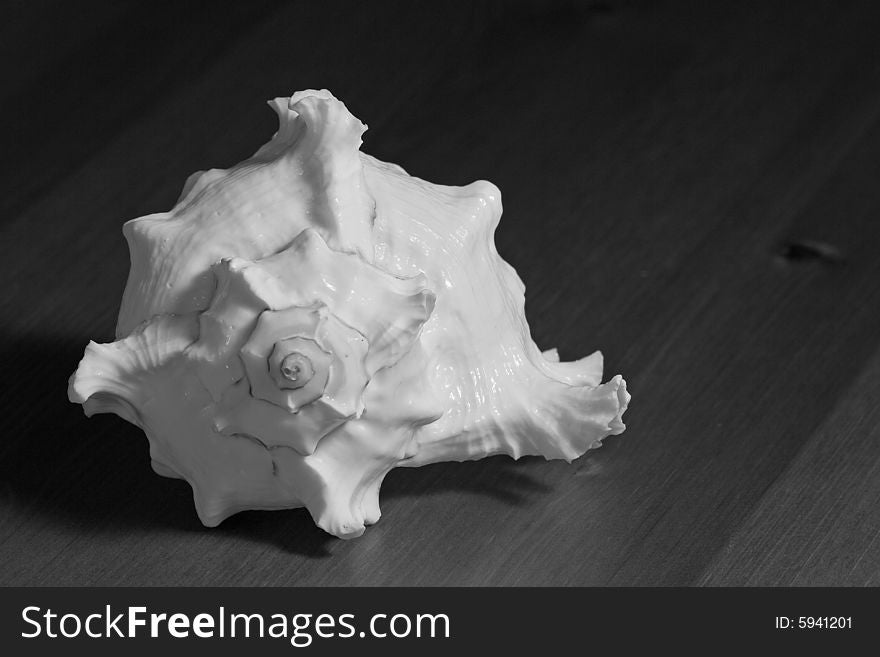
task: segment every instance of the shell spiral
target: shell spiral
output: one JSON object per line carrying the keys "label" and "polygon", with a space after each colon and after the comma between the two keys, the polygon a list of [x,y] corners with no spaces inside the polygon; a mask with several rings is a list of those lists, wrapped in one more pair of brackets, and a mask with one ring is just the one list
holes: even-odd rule
{"label": "shell spiral", "polygon": [[87,415],[110,411],[141,427],[149,439],[153,468],[159,474],[189,481],[199,517],[208,527],[241,510],[306,507],[320,527],[342,539],[357,536],[379,519],[379,487],[392,467],[481,458],[492,454],[533,455],[572,460],[624,428],[622,417],[630,398],[619,374],[602,385],[602,358],[599,351],[576,362],[560,363],[554,349],[542,353],[531,339],[524,312],[524,284],[495,251],[493,234],[501,215],[500,191],[485,180],[457,188],[427,183],[359,151],[365,127],[329,91],[305,91],[269,102],[281,121],[276,135],[250,158],[229,169],[193,173],[173,210],[134,219],[123,225],[132,264],[119,315],[115,343],[89,345],[69,384],[70,401],[82,404]]}

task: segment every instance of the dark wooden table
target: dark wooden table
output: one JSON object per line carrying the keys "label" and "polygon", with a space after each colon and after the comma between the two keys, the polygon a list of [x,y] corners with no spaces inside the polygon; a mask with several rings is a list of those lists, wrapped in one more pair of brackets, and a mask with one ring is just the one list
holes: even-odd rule
{"label": "dark wooden table", "polygon": [[[880,26],[870,2],[531,2],[506,10],[501,3],[229,3],[43,2],[9,3],[0,26],[2,117],[2,440],[0,444],[0,580],[1,584],[534,585],[880,585]],[[133,217],[170,208],[190,171],[237,163],[266,141],[276,125],[265,99],[310,87],[328,87],[370,126],[363,149],[431,181],[460,185],[484,177],[502,188],[505,210],[496,242],[527,283],[527,310],[536,342],[571,359],[601,347],[609,374],[624,373],[634,396],[626,433],[572,464],[501,457],[391,472],[382,491],[383,520],[358,540],[343,542],[320,531],[304,510],[242,513],[212,530],[198,524],[187,484],[153,475],[142,433],[113,415],[87,419],[66,400],[65,387],[88,339],[110,341],[129,263],[120,223]]]}

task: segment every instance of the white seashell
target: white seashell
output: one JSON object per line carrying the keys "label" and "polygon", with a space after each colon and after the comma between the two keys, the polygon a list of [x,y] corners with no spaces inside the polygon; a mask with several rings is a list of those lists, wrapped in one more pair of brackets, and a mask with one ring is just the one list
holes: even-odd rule
{"label": "white seashell", "polygon": [[174,209],[127,222],[123,228],[131,251],[131,271],[120,310],[116,343],[89,344],[68,389],[70,400],[82,404],[87,415],[110,411],[141,427],[148,436],[153,467],[160,475],[184,478],[191,484],[201,522],[212,527],[239,510],[307,507],[318,525],[341,538],[356,537],[379,518],[379,487],[390,468],[450,460],[478,459],[492,454],[533,455],[572,460],[624,428],[621,418],[631,398],[619,374],[603,385],[601,353],[563,364],[554,349],[542,353],[531,340],[524,314],[524,284],[494,248],[493,234],[501,215],[500,192],[485,180],[462,187],[433,185],[359,152],[364,126],[327,91],[305,91],[269,102],[281,118],[278,133],[252,157],[228,170],[212,170],[191,175]]}

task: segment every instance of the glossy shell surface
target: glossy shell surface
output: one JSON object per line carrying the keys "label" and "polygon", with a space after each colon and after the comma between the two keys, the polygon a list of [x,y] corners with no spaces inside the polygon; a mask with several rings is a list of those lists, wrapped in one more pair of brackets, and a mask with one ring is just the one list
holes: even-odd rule
{"label": "glossy shell surface", "polygon": [[148,437],[154,471],[190,482],[200,520],[211,527],[239,510],[307,507],[317,524],[337,537],[354,538],[379,519],[379,490],[384,476],[394,467],[479,458],[495,454],[532,455],[572,460],[624,428],[622,417],[630,398],[619,374],[603,385],[601,353],[563,364],[553,349],[543,352],[532,342],[524,312],[525,285],[495,249],[493,234],[501,215],[500,192],[484,180],[460,188],[431,184],[359,151],[365,126],[327,91],[305,91],[269,102],[281,120],[277,134],[251,157],[230,169],[199,172],[189,178],[173,210],[134,219],[123,226],[131,256],[131,270],[121,306],[114,343],[89,345],[69,385],[70,400],[83,405],[87,415],[110,411],[141,427]]}

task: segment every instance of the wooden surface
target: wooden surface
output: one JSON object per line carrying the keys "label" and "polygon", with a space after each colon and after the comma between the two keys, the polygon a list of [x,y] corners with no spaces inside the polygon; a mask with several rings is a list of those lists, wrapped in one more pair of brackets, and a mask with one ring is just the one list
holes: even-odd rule
{"label": "wooden surface", "polygon": [[[0,443],[0,584],[527,585],[880,585],[880,28],[871,2],[529,2],[507,10],[499,3],[238,3],[234,10],[207,3],[95,3],[83,8],[47,0],[9,3],[0,26],[3,55],[2,297],[3,437]],[[609,375],[624,373],[634,397],[624,434],[572,464],[500,458],[393,471],[382,489],[383,520],[359,539],[345,543],[317,530],[305,510],[241,513],[212,530],[200,527],[187,485],[151,473],[144,435],[114,415],[88,419],[66,399],[66,385],[88,339],[110,340],[128,268],[122,221],[170,208],[190,171],[235,163],[264,143],[276,126],[264,100],[308,87],[328,87],[370,126],[363,149],[426,179],[451,185],[489,178],[503,190],[505,210],[496,243],[527,284],[527,312],[537,344],[571,359],[601,347]]]}

